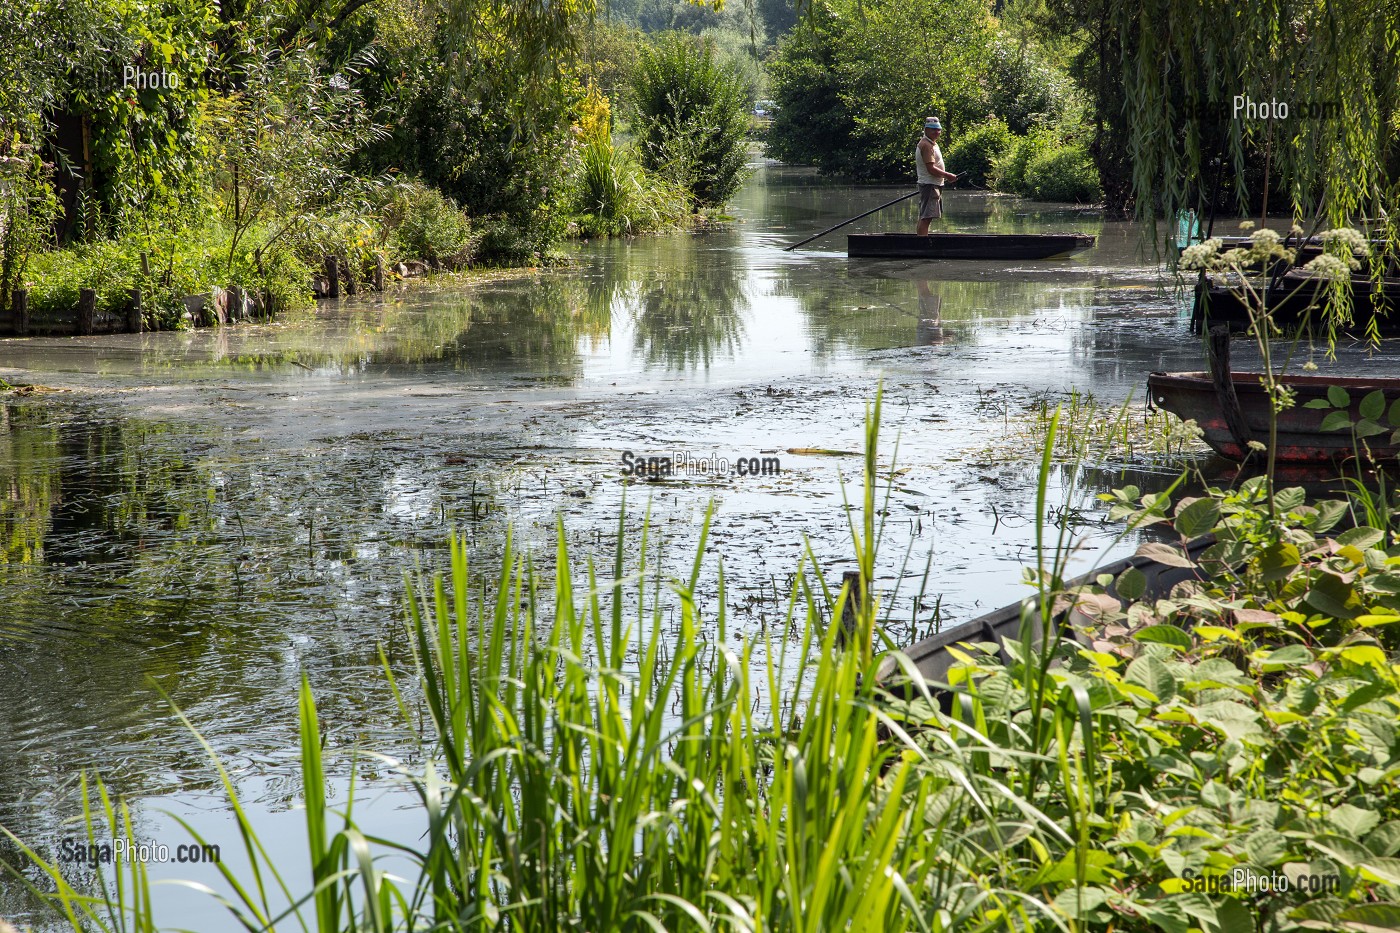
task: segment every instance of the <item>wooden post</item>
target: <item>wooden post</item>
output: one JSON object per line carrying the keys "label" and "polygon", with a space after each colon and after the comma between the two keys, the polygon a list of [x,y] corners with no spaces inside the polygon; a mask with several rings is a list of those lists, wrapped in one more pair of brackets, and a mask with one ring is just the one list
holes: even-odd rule
{"label": "wooden post", "polygon": [[863,596],[859,572],[845,571],[842,578],[843,588],[849,587],[847,599],[844,605],[840,623],[840,629],[837,634],[837,643],[842,645],[851,644],[858,630],[858,619],[863,603]]}
{"label": "wooden post", "polygon": [[228,321],[232,323],[244,320],[246,307],[244,289],[238,285],[231,285],[227,291],[228,299]]}
{"label": "wooden post", "polygon": [[1239,403],[1231,373],[1229,344],[1230,332],[1226,325],[1216,325],[1209,330],[1209,362],[1212,380],[1222,411],[1223,416],[1232,438],[1242,450],[1242,460],[1247,460],[1253,453],[1249,445],[1252,436]]}
{"label": "wooden post", "polygon": [[269,289],[263,289],[260,293],[260,317],[264,320],[271,320],[273,316],[273,295]]}
{"label": "wooden post", "polygon": [[29,325],[28,294],[27,289],[16,289],[12,297],[13,319],[15,333],[20,336],[28,335]]}
{"label": "wooden post", "polygon": [[324,257],[324,267],[327,279],[327,297],[331,299],[339,299],[340,293],[338,275],[338,263],[334,256],[328,255]]}
{"label": "wooden post", "polygon": [[133,287],[131,294],[131,299],[128,309],[127,328],[129,332],[139,334],[143,332],[143,318],[142,295],[140,287]]}
{"label": "wooden post", "polygon": [[95,289],[85,288],[80,290],[76,324],[76,334],[81,335],[91,335],[94,330],[94,321],[97,295]]}
{"label": "wooden post", "polygon": [[379,292],[383,292],[385,287],[385,264],[383,254],[376,254],[375,259],[375,266],[373,282],[374,289]]}
{"label": "wooden post", "polygon": [[149,277],[151,273],[149,254],[144,251],[140,253],[140,262],[143,277]]}
{"label": "wooden post", "polygon": [[347,295],[352,296],[356,296],[358,289],[357,276],[348,258],[344,262],[344,278]]}

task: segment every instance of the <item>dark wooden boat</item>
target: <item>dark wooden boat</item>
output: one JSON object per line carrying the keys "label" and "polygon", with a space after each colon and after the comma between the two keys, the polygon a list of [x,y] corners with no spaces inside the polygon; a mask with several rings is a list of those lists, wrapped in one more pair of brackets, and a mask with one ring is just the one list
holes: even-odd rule
{"label": "dark wooden boat", "polygon": [[[1206,444],[1223,456],[1236,461],[1244,459],[1247,441],[1269,442],[1269,401],[1256,373],[1234,372],[1229,373],[1245,432],[1244,445],[1229,425],[1225,406],[1210,372],[1154,372],[1148,376],[1148,403],[1185,419],[1195,420],[1202,430]],[[1354,455],[1352,431],[1346,430],[1321,430],[1321,422],[1331,409],[1306,409],[1307,401],[1326,398],[1328,386],[1342,386],[1351,398],[1351,420],[1359,420],[1358,403],[1370,392],[1382,390],[1387,408],[1400,397],[1400,378],[1312,376],[1282,376],[1279,381],[1297,393],[1295,405],[1279,414],[1276,458],[1279,463],[1322,464]],[[1390,431],[1365,439],[1370,451],[1378,457],[1393,457],[1400,453],[1400,446],[1390,444]]]}
{"label": "dark wooden boat", "polygon": [[[938,633],[903,650],[929,693],[939,701],[945,712],[950,709],[954,691],[947,687],[948,672],[958,661],[951,651],[961,645],[989,643],[997,649],[1004,665],[1012,659],[1003,644],[1020,642],[1022,635],[1022,603],[1015,603]],[[1133,556],[1095,569],[1066,583],[1066,590],[1091,584],[1101,574],[1119,575],[1130,566],[1135,567],[1147,577],[1144,598],[1153,599],[1166,597],[1176,584],[1199,576],[1195,569],[1171,566],[1146,557]],[[1089,631],[1095,624],[1093,618],[1076,607],[1055,620],[1061,635],[1089,648],[1093,647]],[[878,681],[893,691],[912,699],[921,692],[894,658],[887,655],[877,672]],[[1047,629],[1033,604],[1026,612],[1032,643],[1044,646]],[[1190,542],[1185,549],[1186,555],[1195,562],[1216,541],[1211,535]],[[1120,606],[1126,604],[1110,586],[1108,595],[1119,599]]]}
{"label": "dark wooden boat", "polygon": [[875,233],[848,235],[848,256],[854,258],[903,258],[993,260],[1035,260],[1064,256],[1093,247],[1097,237],[1083,234],[996,234],[936,233],[925,236],[906,233]]}
{"label": "dark wooden boat", "polygon": [[[1270,280],[1260,278],[1255,287],[1263,291],[1266,305],[1276,323],[1287,325],[1300,323],[1306,318],[1313,324],[1323,324],[1330,301],[1326,282],[1295,270]],[[1350,283],[1352,318],[1350,330],[1366,329],[1373,319],[1381,332],[1400,332],[1400,278],[1384,278],[1378,284],[1368,277],[1356,275]],[[1249,311],[1238,293],[1224,284],[1205,280],[1196,284],[1192,321],[1193,329],[1198,331],[1215,324],[1225,324],[1235,331],[1249,327]]]}

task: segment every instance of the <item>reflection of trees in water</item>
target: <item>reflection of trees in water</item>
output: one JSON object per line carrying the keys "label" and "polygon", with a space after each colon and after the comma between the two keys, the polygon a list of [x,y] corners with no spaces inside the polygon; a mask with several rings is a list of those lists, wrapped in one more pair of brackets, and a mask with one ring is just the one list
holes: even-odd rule
{"label": "reflection of trees in water", "polygon": [[469,503],[490,499],[501,482],[497,463],[444,467],[440,453],[404,454],[382,439],[357,440],[300,455],[261,454],[259,446],[192,423],[98,417],[90,410],[43,400],[15,400],[0,406],[5,432],[0,458],[6,489],[0,512],[6,539],[0,567],[6,598],[0,609],[0,673],[8,702],[0,707],[0,821],[30,839],[51,830],[77,806],[71,794],[79,769],[99,767],[118,793],[141,795],[189,785],[208,773],[202,754],[146,679],[153,677],[220,749],[275,748],[295,742],[297,682],[305,668],[347,734],[374,734],[392,703],[377,667],[381,640],[396,667],[407,662],[400,629],[405,569],[436,570],[449,529],[468,530],[483,554],[496,553],[506,520],[491,509],[487,518],[472,520]]}
{"label": "reflection of trees in water", "polygon": [[580,369],[578,345],[580,338],[597,340],[610,334],[611,316],[591,301],[589,289],[569,272],[474,296],[464,329],[453,339],[450,360],[459,368],[484,364],[501,364],[540,373],[578,377]]}
{"label": "reflection of trees in water", "polygon": [[569,270],[525,280],[485,284],[436,292],[405,293],[405,298],[336,315],[321,313],[292,314],[276,329],[238,327],[192,333],[179,342],[161,334],[143,347],[142,367],[147,373],[190,369],[191,350],[205,353],[208,365],[223,371],[292,371],[299,366],[354,374],[379,366],[408,366],[437,363],[460,369],[493,363],[508,363],[554,373],[574,373],[577,339],[607,337],[611,319],[589,303],[590,289]]}
{"label": "reflection of trees in water", "polygon": [[601,313],[623,312],[632,320],[634,346],[648,367],[663,367],[670,370],[706,369],[722,354],[734,355],[744,335],[743,315],[752,305],[745,284],[746,270],[742,262],[730,252],[713,248],[716,237],[683,237],[609,249],[587,281],[589,305]]}
{"label": "reflection of trees in water", "polygon": [[640,352],[648,367],[663,366],[668,370],[708,369],[718,354],[733,355],[743,335],[741,312],[749,307],[739,274],[676,274],[669,271],[650,277],[650,281],[635,282],[633,293],[624,304],[632,318],[634,330],[634,347]]}
{"label": "reflection of trees in water", "polygon": [[870,349],[924,345],[951,340],[983,320],[1063,314],[1089,305],[1093,294],[1080,283],[1015,280],[955,280],[939,278],[937,264],[925,263],[879,271],[852,264],[833,275],[831,268],[806,265],[786,268],[780,274],[781,289],[795,297],[808,320],[816,354],[828,354],[843,346]]}

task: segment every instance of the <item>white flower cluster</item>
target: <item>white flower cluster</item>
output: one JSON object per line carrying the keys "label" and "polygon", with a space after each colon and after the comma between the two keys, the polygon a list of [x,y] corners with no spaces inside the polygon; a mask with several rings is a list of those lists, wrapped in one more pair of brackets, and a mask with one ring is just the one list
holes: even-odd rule
{"label": "white flower cluster", "polygon": [[1191,269],[1207,269],[1212,267],[1222,242],[1219,238],[1212,238],[1200,243],[1189,246],[1181,253],[1179,264],[1182,268]]}
{"label": "white flower cluster", "polygon": [[1254,231],[1251,235],[1251,241],[1253,246],[1257,248],[1270,249],[1281,242],[1281,238],[1277,232],[1268,228],[1261,228]]}
{"label": "white flower cluster", "polygon": [[1349,250],[1352,254],[1369,255],[1370,245],[1365,235],[1356,229],[1345,227],[1324,231],[1320,236],[1325,246],[1331,251]]}
{"label": "white flower cluster", "polygon": [[1344,260],[1336,256],[1325,254],[1317,257],[1302,267],[1302,271],[1314,277],[1329,280],[1345,280],[1350,278],[1351,269],[1355,262],[1349,264]]}

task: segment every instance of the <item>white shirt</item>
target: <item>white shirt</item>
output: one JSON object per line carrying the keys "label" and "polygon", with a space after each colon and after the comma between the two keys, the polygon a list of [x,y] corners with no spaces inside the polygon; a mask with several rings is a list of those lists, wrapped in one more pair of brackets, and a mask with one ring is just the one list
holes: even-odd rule
{"label": "white shirt", "polygon": [[945,180],[942,176],[933,176],[927,170],[924,145],[927,141],[933,150],[930,159],[935,167],[941,171],[945,170],[945,165],[940,146],[926,136],[922,136],[916,145],[915,157],[917,181],[920,184],[931,184],[942,186]]}

